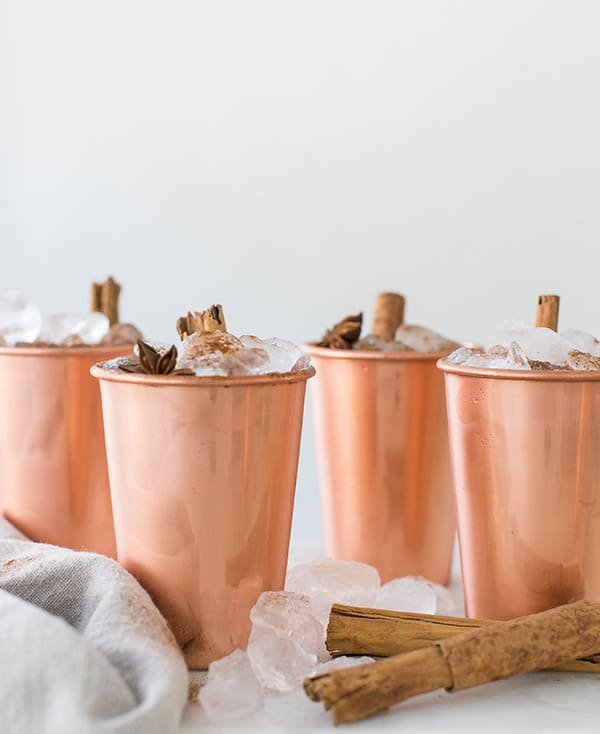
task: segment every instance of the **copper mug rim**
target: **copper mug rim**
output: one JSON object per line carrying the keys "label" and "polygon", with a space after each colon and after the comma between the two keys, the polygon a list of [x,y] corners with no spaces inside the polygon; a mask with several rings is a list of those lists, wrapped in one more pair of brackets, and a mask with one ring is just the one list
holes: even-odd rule
{"label": "copper mug rim", "polygon": [[473,377],[493,379],[519,380],[536,382],[540,381],[569,382],[589,382],[600,381],[600,370],[527,370],[505,369],[466,366],[449,363],[446,357],[437,360],[437,367],[445,373]]}
{"label": "copper mug rim", "polygon": [[70,356],[77,357],[95,358],[100,361],[104,358],[112,357],[115,351],[122,351],[126,349],[133,350],[134,343],[129,344],[109,345],[84,345],[69,347],[60,346],[52,347],[46,347],[24,346],[20,347],[0,346],[0,356],[23,356],[40,357],[38,356],[59,357]]}
{"label": "copper mug rim", "polygon": [[229,387],[245,385],[272,385],[293,383],[307,380],[314,376],[316,372],[315,368],[311,366],[294,372],[280,373],[272,373],[257,375],[225,376],[164,375],[155,375],[118,371],[106,368],[106,362],[100,362],[91,367],[90,372],[95,378],[113,382],[121,382],[153,386],[176,385],[182,387],[213,387],[218,386]]}
{"label": "copper mug rim", "polygon": [[373,350],[335,349],[324,347],[320,347],[314,342],[309,342],[302,345],[302,350],[312,356],[334,359],[374,360],[390,362],[409,361],[436,361],[448,356],[450,350],[441,350],[433,352],[404,351],[390,352],[385,352]]}

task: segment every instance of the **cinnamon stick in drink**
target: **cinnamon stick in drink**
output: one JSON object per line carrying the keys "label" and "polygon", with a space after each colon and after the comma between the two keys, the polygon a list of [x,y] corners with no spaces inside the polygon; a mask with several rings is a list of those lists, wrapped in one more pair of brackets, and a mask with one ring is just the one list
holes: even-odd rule
{"label": "cinnamon stick in drink", "polygon": [[560,299],[559,295],[539,295],[535,323],[536,327],[545,327],[557,331]]}
{"label": "cinnamon stick in drink", "polygon": [[[331,608],[327,632],[326,646],[330,654],[335,657],[342,655],[366,655],[380,657],[387,657],[423,648],[466,631],[490,624],[487,620],[439,615],[434,615],[366,608],[336,604]],[[585,659],[575,660],[556,666],[556,670],[600,673],[600,648],[595,655]]]}
{"label": "cinnamon stick in drink", "polygon": [[176,327],[180,337],[182,340],[193,333],[200,332],[227,331],[223,308],[220,304],[216,304],[201,312],[189,312],[184,316],[177,319]]}
{"label": "cinnamon stick in drink", "polygon": [[104,283],[92,283],[91,288],[91,312],[100,312],[107,316],[111,326],[119,322],[119,299],[121,287],[111,276]]}
{"label": "cinnamon stick in drink", "polygon": [[505,622],[494,622],[477,629],[472,629],[424,648],[361,666],[334,671],[305,680],[304,690],[312,700],[321,702],[332,711],[335,724],[358,720],[377,713],[414,696],[442,688],[454,692],[523,673],[553,667],[574,659],[594,655],[600,648],[600,605],[582,601]]}
{"label": "cinnamon stick in drink", "polygon": [[402,295],[391,292],[382,292],[377,295],[375,303],[374,315],[371,330],[373,334],[387,341],[393,341],[397,328],[404,322],[404,315],[405,299]]}

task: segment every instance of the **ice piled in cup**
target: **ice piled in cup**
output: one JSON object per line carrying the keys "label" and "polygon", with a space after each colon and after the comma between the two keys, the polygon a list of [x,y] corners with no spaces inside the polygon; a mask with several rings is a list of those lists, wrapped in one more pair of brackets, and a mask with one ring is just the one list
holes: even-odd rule
{"label": "ice piled in cup", "polygon": [[[0,296],[0,346],[67,347],[102,346],[116,346],[134,343],[143,336],[133,324],[115,322],[111,324],[111,320],[104,312],[94,311],[86,314],[64,313],[53,314],[44,321],[40,307],[22,293],[14,290]],[[115,284],[114,299],[118,298],[120,287],[110,279],[106,282]],[[116,313],[117,305],[115,300],[114,305]]]}
{"label": "ice piled in cup", "polygon": [[587,371],[600,369],[600,340],[588,333],[576,330],[568,330],[559,334],[548,328],[516,325],[498,332],[493,345],[486,350],[479,348],[459,348],[447,358],[448,363],[468,367],[481,367],[495,369],[522,370],[580,370]]}
{"label": "ice piled in cup", "polygon": [[404,308],[405,300],[402,295],[383,291],[376,297],[371,333],[361,337],[363,326],[363,313],[346,317],[325,332],[318,346],[336,349],[350,349],[366,351],[391,352],[416,352],[425,353],[450,352],[458,347],[457,343],[426,327],[404,323]]}

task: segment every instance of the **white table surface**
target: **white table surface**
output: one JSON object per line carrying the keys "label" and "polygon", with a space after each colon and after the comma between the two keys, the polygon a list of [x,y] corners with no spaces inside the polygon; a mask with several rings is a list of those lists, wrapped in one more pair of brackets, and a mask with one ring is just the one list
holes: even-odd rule
{"label": "white table surface", "polygon": [[[215,734],[267,732],[296,732],[304,734],[331,731],[359,733],[392,732],[403,734],[430,732],[593,732],[600,732],[600,675],[585,673],[538,672],[452,694],[441,691],[419,697],[403,703],[384,713],[366,720],[339,728],[332,726],[330,713],[325,711],[321,704],[311,702],[301,690],[283,694],[270,693],[266,696],[264,708],[247,718],[226,724],[208,722],[199,704],[187,704],[179,732]],[[311,546],[293,549],[290,564],[319,556],[318,550]],[[456,561],[451,587],[456,594],[460,594],[460,579],[458,565]]]}

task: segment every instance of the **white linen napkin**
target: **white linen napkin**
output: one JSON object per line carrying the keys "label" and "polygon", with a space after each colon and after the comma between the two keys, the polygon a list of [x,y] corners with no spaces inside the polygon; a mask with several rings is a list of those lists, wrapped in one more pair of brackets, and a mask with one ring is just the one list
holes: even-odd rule
{"label": "white linen napkin", "polygon": [[188,691],[188,676],[184,659],[165,621],[137,581],[115,562],[100,555],[78,552],[28,541],[5,520],[0,519],[0,731],[7,734],[166,734],[177,731]]}

